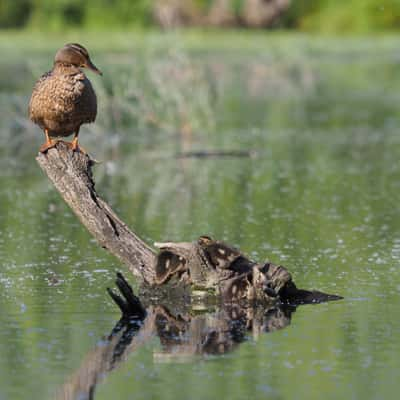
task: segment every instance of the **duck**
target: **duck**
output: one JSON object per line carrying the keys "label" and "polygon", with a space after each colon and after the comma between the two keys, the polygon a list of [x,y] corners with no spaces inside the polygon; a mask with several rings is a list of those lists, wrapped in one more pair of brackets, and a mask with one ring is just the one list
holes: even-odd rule
{"label": "duck", "polygon": [[28,107],[29,118],[43,130],[45,135],[45,142],[39,149],[40,153],[45,153],[57,144],[59,137],[66,137],[74,134],[72,142],[66,142],[73,151],[79,151],[86,153],[79,145],[78,138],[81,125],[94,122],[97,115],[97,98],[91,83],[81,68],[87,68],[99,75],[103,74],[93,63],[86,48],[77,43],[68,43],[58,50],[55,55],[53,68],[39,78],[34,87]]}

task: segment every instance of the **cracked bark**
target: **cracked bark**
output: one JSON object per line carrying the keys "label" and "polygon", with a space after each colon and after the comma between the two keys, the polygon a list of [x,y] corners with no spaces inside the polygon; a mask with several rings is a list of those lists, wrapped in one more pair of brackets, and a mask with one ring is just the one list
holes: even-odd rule
{"label": "cracked bark", "polygon": [[64,200],[78,217],[81,222],[96,239],[102,247],[111,253],[127,266],[133,274],[145,283],[153,284],[155,275],[154,266],[155,253],[149,246],[127,227],[119,218],[107,203],[98,196],[92,176],[92,167],[94,163],[89,156],[78,152],[72,152],[64,142],[58,142],[55,147],[43,154],[39,154],[36,159],[42,169],[47,175]]}

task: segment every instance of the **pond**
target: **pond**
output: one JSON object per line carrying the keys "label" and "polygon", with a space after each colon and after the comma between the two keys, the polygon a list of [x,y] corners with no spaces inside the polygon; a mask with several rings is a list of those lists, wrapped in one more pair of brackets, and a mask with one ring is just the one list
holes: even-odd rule
{"label": "pond", "polygon": [[[190,241],[205,233],[236,246],[255,261],[269,260],[287,267],[299,287],[343,295],[345,300],[297,307],[284,327],[264,333],[246,330],[240,344],[220,355],[198,354],[182,357],[175,347],[169,355],[164,342],[154,333],[130,350],[116,368],[98,378],[93,399],[204,399],[221,398],[242,399],[392,399],[400,391],[400,225],[399,212],[400,166],[398,44],[397,37],[341,39],[240,34],[218,40],[216,35],[194,43],[178,35],[146,35],[141,45],[125,41],[116,49],[91,37],[86,42],[96,65],[104,71],[103,79],[89,74],[99,98],[99,117],[95,124],[81,129],[81,144],[100,162],[94,171],[98,191],[137,234],[151,244],[157,241]],[[90,398],[81,393],[80,397],[59,397],[72,377],[85,370],[85,361],[102,346],[121,315],[105,291],[114,285],[115,271],[122,271],[137,290],[137,283],[124,266],[98,246],[61,199],[33,159],[44,137],[27,119],[26,108],[34,80],[51,65],[53,52],[68,40],[37,41],[31,49],[18,37],[14,46],[1,40],[0,48],[7,56],[0,61],[0,206],[0,353],[0,399]],[[233,153],[229,156],[200,156],[215,151]],[[217,310],[201,311],[211,323]]]}

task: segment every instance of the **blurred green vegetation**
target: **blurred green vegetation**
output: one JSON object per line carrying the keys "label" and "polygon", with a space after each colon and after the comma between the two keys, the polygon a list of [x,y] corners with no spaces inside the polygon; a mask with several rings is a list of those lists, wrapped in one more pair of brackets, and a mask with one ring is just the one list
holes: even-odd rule
{"label": "blurred green vegetation", "polygon": [[289,25],[306,31],[331,32],[372,32],[388,30],[396,30],[400,28],[400,0],[349,0],[344,3],[333,0],[319,0],[313,1],[302,0],[298,1],[294,1],[285,19]]}
{"label": "blurred green vegetation", "polygon": [[[83,2],[78,0],[1,0],[0,5],[0,28],[22,28],[37,29],[54,31],[75,28],[93,29],[97,30],[155,26],[157,23],[154,17],[155,6],[162,3],[152,0],[87,0]],[[289,9],[285,11],[279,21],[271,26],[287,29],[327,33],[365,33],[396,30],[400,28],[400,0],[349,0],[344,3],[333,0],[292,0]],[[199,15],[209,12],[217,0],[192,0],[180,3],[193,18],[188,24],[200,25],[204,22],[201,18],[196,19],[193,15]],[[238,17],[245,7],[245,0],[230,0],[230,11]],[[240,17],[236,23],[240,24]]]}

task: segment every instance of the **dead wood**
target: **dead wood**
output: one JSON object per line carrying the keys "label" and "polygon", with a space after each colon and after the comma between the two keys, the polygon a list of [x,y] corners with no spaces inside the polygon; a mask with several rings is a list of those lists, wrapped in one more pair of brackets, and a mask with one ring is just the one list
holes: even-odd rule
{"label": "dead wood", "polygon": [[92,167],[94,163],[88,155],[78,152],[74,152],[63,142],[58,142],[56,146],[45,153],[37,156],[37,161],[61,195],[82,223],[97,240],[102,247],[107,250],[127,265],[133,274],[145,282],[152,284],[155,276],[153,266],[155,255],[151,248],[134,233],[119,218],[107,203],[98,196],[92,176]]}
{"label": "dead wood", "polygon": [[[155,244],[159,249],[158,255],[122,222],[108,204],[98,196],[92,176],[92,167],[94,163],[87,154],[72,151],[65,142],[59,142],[55,147],[37,156],[37,161],[66,202],[76,214],[82,223],[101,245],[128,266],[132,273],[140,279],[146,289],[142,293],[150,296],[175,293],[182,300],[190,302],[193,292],[218,294],[225,303],[241,302],[274,303],[278,301],[294,304],[319,302],[339,299],[341,297],[317,292],[297,289],[289,272],[285,267],[268,262],[254,262],[237,249],[223,242],[204,236],[193,242],[168,242]],[[121,276],[119,288],[131,301],[127,303],[110,291],[110,294],[123,312],[128,312],[129,304],[135,304],[135,297]],[[134,305],[133,310],[138,310]]]}

